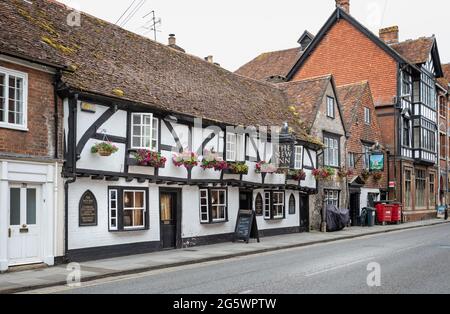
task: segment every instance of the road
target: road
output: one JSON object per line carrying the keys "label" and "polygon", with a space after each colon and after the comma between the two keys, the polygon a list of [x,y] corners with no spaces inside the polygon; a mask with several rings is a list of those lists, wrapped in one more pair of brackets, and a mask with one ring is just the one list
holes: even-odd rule
{"label": "road", "polygon": [[[350,293],[450,293],[450,224],[392,233],[301,248],[262,254],[218,262],[213,262],[150,272],[142,274],[112,278],[84,284],[79,288],[58,287],[35,291],[40,293],[89,294],[93,293],[172,294],[249,294]],[[367,278],[370,272],[366,269],[371,262],[380,264],[381,286],[368,287]],[[371,276],[371,283],[376,284],[377,276]]]}

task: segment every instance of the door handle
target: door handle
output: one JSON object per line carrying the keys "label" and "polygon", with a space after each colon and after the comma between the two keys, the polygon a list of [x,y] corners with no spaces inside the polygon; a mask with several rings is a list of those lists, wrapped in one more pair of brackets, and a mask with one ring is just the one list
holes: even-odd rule
{"label": "door handle", "polygon": [[12,235],[12,231],[10,227],[8,230],[8,236],[10,239]]}

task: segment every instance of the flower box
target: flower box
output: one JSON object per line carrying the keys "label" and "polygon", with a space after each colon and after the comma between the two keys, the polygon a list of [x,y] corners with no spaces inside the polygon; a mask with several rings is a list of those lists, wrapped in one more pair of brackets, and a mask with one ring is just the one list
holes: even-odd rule
{"label": "flower box", "polygon": [[160,168],[165,168],[166,162],[167,162],[167,158],[161,156],[161,154],[157,152],[146,150],[139,150],[136,152],[132,153],[133,157],[131,163],[131,164],[139,166],[147,167]]}
{"label": "flower box", "polygon": [[245,162],[234,162],[232,163],[228,163],[228,166],[225,170],[224,168],[224,173],[227,174],[246,175],[248,174],[249,170],[248,164],[247,166]]}
{"label": "flower box", "polygon": [[278,167],[274,164],[268,163],[264,161],[257,163],[255,167],[255,172],[259,174],[263,173],[268,174],[272,174],[277,173],[278,169]]}
{"label": "flower box", "polygon": [[216,171],[221,171],[228,168],[228,163],[221,158],[220,158],[216,152],[212,151],[207,151],[207,149],[204,153],[204,155],[203,159],[201,163],[201,168],[204,170],[213,169]]}
{"label": "flower box", "polygon": [[297,170],[291,169],[293,170],[289,170],[287,174],[287,180],[301,181],[305,181],[306,179],[306,173],[302,170]]}
{"label": "flower box", "polygon": [[335,171],[333,168],[327,167],[326,168],[320,169],[314,169],[312,175],[319,181],[326,181],[330,180],[334,177],[335,173]]}
{"label": "flower box", "polygon": [[103,157],[108,157],[115,153],[119,150],[117,146],[116,146],[110,142],[100,142],[91,147],[91,152],[93,154],[98,154]]}
{"label": "flower box", "polygon": [[198,155],[195,153],[188,150],[178,154],[175,154],[172,159],[173,163],[176,167],[184,167],[189,170],[193,168],[198,165],[199,161]]}

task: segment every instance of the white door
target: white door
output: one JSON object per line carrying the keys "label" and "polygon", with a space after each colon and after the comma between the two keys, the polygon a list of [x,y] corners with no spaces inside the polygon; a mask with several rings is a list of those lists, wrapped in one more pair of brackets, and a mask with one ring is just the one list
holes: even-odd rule
{"label": "white door", "polygon": [[8,255],[9,265],[12,266],[27,264],[38,263],[42,262],[41,245],[40,214],[42,205],[41,190],[40,186],[34,186],[23,184],[21,185],[11,185],[9,191],[9,214],[8,247]]}

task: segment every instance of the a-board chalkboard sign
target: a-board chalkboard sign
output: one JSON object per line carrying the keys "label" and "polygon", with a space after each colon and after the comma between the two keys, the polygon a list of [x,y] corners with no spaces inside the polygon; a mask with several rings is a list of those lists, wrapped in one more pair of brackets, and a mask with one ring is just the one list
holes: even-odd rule
{"label": "a-board chalkboard sign", "polygon": [[240,210],[238,215],[235,232],[234,241],[232,242],[241,241],[245,241],[247,244],[251,238],[257,239],[258,243],[260,242],[259,235],[259,231],[257,225],[257,221],[255,213],[253,210]]}

